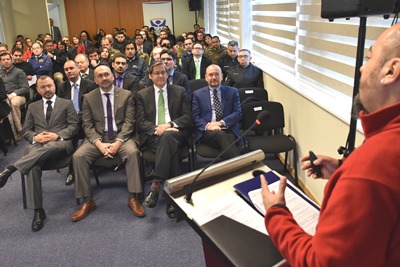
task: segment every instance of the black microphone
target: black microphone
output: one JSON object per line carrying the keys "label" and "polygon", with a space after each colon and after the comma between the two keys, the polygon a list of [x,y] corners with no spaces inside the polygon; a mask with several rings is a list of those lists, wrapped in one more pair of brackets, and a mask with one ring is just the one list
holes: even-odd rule
{"label": "black microphone", "polygon": [[193,191],[193,187],[195,183],[202,173],[215,163],[217,159],[221,157],[224,153],[240,140],[243,137],[252,129],[256,126],[259,125],[267,119],[269,118],[270,114],[270,112],[264,110],[259,113],[254,123],[244,132],[232,143],[221,152],[219,153],[217,157],[216,157],[198,173],[191,183],[189,188],[189,192],[186,194],[185,199],[187,203],[192,203],[191,196],[192,198]]}

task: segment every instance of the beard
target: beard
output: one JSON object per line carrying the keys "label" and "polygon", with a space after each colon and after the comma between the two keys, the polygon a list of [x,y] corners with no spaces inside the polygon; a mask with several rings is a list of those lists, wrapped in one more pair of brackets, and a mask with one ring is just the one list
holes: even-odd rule
{"label": "beard", "polygon": [[368,113],[368,112],[365,108],[361,102],[359,94],[359,92],[355,97],[353,101],[352,112],[351,116],[352,118],[357,120],[359,117],[360,111],[364,111],[367,115]]}

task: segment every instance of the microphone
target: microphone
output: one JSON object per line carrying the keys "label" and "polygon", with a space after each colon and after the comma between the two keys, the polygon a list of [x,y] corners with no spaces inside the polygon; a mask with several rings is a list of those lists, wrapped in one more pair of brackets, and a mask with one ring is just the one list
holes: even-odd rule
{"label": "microphone", "polygon": [[191,199],[193,192],[193,187],[198,178],[200,177],[202,173],[215,163],[218,158],[219,158],[229,149],[248,133],[251,130],[256,126],[260,125],[261,123],[270,117],[270,112],[264,110],[259,113],[254,123],[244,132],[232,143],[221,152],[219,153],[217,157],[216,157],[199,172],[193,180],[189,187],[189,192],[186,194],[185,199],[187,203],[192,203],[192,199]]}

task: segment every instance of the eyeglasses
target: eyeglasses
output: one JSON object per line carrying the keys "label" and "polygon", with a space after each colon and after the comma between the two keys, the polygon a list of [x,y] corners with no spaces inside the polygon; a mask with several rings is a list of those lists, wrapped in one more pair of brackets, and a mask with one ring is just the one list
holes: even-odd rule
{"label": "eyeglasses", "polygon": [[162,61],[171,61],[174,59],[172,58],[161,58]]}
{"label": "eyeglasses", "polygon": [[248,56],[250,55],[239,55],[238,58],[245,58],[245,59],[250,57]]}
{"label": "eyeglasses", "polygon": [[152,75],[157,76],[162,75],[162,76],[166,75],[166,71],[156,71],[152,73]]}

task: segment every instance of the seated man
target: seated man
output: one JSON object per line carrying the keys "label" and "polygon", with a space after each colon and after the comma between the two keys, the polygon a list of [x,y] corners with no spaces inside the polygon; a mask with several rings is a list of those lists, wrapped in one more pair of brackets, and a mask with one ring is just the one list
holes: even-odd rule
{"label": "seated man", "polygon": [[42,101],[36,101],[29,105],[23,130],[24,137],[29,143],[26,154],[12,165],[7,166],[0,174],[0,187],[3,187],[12,173],[18,169],[23,174],[27,175],[28,189],[33,198],[34,217],[32,223],[32,231],[38,231],[43,227],[46,216],[45,212],[42,207],[42,191],[41,184],[42,166],[50,159],[55,159],[64,157],[72,153],[74,149],[72,141],[78,130],[78,117],[71,101],[60,98],[55,95],[55,85],[53,80],[49,77],[43,75],[37,79],[37,91],[42,97]]}
{"label": "seated man", "polygon": [[77,64],[80,71],[80,75],[83,79],[87,79],[93,81],[94,81],[94,73],[93,69],[89,68],[89,60],[87,56],[87,55],[82,54],[78,54],[75,58],[74,60],[76,64]]}
{"label": "seated man", "polygon": [[139,87],[139,80],[138,78],[128,74],[126,71],[127,69],[127,57],[123,54],[118,54],[114,59],[112,63],[112,67],[114,70],[115,79],[114,80],[114,85],[117,85],[117,87],[125,89],[131,91],[133,97],[135,97],[136,93],[140,88]]}
{"label": "seated man", "polygon": [[[240,135],[240,127],[239,123],[242,117],[242,113],[240,103],[238,91],[236,88],[221,85],[222,77],[222,73],[220,67],[213,64],[208,67],[206,71],[206,80],[209,86],[196,90],[193,94],[192,111],[195,127],[195,143],[200,142],[214,147],[218,149],[223,150],[233,143],[236,138]],[[234,145],[221,156],[223,160],[229,159],[240,155],[239,149]]]}
{"label": "seated man", "polygon": [[2,65],[0,69],[0,78],[2,78],[7,92],[7,96],[11,104],[12,110],[11,112],[13,128],[15,129],[16,139],[18,141],[22,139],[22,135],[21,114],[20,107],[26,103],[26,98],[29,97],[29,87],[27,78],[25,74],[21,69],[14,67],[12,57],[9,52],[4,52],[0,54],[0,61]]}
{"label": "seated man", "polygon": [[85,95],[82,110],[82,119],[83,129],[86,136],[84,142],[73,155],[73,165],[75,181],[75,197],[84,201],[77,211],[71,216],[71,221],[76,222],[85,218],[90,212],[96,208],[96,204],[92,197],[89,169],[90,165],[94,163],[99,157],[112,158],[117,155],[125,162],[128,191],[128,206],[136,217],[145,217],[145,212],[141,205],[135,197],[135,194],[143,192],[139,168],[141,163],[139,153],[134,139],[135,119],[135,104],[131,92],[114,86],[113,83],[114,77],[108,66],[100,65],[95,70],[95,81],[100,87]]}
{"label": "seated man", "polygon": [[218,64],[222,71],[223,75],[223,76],[224,81],[227,75],[226,72],[227,70],[236,66],[239,65],[238,58],[239,46],[238,42],[234,41],[230,41],[227,46],[226,53],[226,54],[219,58],[218,63]]}
{"label": "seated man", "polygon": [[[190,128],[192,124],[192,119],[189,101],[183,87],[172,85],[167,83],[168,74],[166,66],[160,61],[156,61],[150,68],[149,72],[149,76],[154,85],[138,91],[137,96],[137,125],[140,138],[140,145],[141,149],[150,149],[156,153],[154,177],[150,191],[144,200],[143,204],[151,208],[156,206],[161,185],[163,181],[172,177],[179,175],[181,159],[181,147],[186,144],[190,133]],[[174,213],[168,204],[167,209],[167,215]]]}
{"label": "seated man", "polygon": [[188,79],[186,75],[176,70],[177,58],[177,57],[173,50],[169,49],[170,50],[163,50],[160,55],[160,60],[167,66],[168,74],[168,83],[171,84],[180,86],[184,87],[187,95],[188,99],[191,99],[191,94]]}
{"label": "seated man", "polygon": [[139,80],[139,86],[140,88],[144,88],[148,86],[149,85],[148,70],[148,62],[142,58],[138,56],[136,44],[131,41],[129,41],[125,44],[124,49],[124,54],[126,55],[127,59],[127,68],[126,72],[130,75],[134,76],[135,77]]}
{"label": "seated man", "polygon": [[211,61],[207,59],[204,55],[204,49],[202,44],[197,42],[193,45],[192,54],[193,56],[188,58],[183,62],[182,63],[182,69],[187,76],[189,80],[202,79],[206,78],[205,77],[206,68],[210,65],[211,65]]}
{"label": "seated man", "polygon": [[263,81],[263,74],[261,70],[255,66],[250,62],[252,58],[251,53],[248,49],[240,49],[238,55],[239,65],[236,66],[227,70],[226,71],[227,75],[225,85],[232,86],[238,88],[253,87],[264,88]]}

